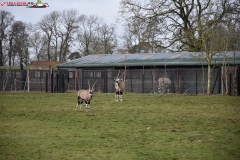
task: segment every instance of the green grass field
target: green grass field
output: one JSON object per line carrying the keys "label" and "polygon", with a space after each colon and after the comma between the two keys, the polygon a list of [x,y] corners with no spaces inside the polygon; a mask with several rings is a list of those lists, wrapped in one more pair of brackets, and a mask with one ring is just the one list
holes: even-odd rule
{"label": "green grass field", "polygon": [[95,93],[90,106],[90,112],[85,112],[85,103],[83,106],[83,111],[75,111],[76,101],[76,92],[66,93],[55,93],[57,94],[34,92],[29,93],[23,92],[0,92],[0,159],[84,159],[143,160],[176,159],[182,160],[197,159],[210,160],[229,159],[240,159],[240,97],[235,97],[216,95],[209,96],[179,95],[171,94],[167,95],[153,94],[144,94],[124,93],[123,102],[115,102],[113,93],[104,94],[102,93]]}

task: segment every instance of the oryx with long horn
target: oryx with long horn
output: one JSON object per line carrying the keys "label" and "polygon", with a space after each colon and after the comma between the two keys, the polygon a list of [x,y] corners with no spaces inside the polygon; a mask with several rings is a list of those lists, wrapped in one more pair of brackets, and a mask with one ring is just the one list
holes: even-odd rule
{"label": "oryx with long horn", "polygon": [[122,96],[125,89],[125,83],[123,79],[122,78],[123,74],[125,74],[126,70],[119,78],[118,75],[119,77],[120,69],[117,76],[117,78],[114,79],[115,83],[115,88],[116,92],[115,97],[115,101],[118,101],[119,97],[121,102],[122,100]]}
{"label": "oryx with long horn", "polygon": [[89,89],[85,89],[87,90],[83,89],[78,91],[77,96],[77,100],[76,111],[77,111],[79,103],[80,103],[80,110],[82,110],[82,105],[83,101],[85,101],[86,107],[86,111],[88,112],[90,108],[90,102],[93,96],[94,87],[97,81],[93,84],[92,88],[91,89],[90,84],[88,80]]}

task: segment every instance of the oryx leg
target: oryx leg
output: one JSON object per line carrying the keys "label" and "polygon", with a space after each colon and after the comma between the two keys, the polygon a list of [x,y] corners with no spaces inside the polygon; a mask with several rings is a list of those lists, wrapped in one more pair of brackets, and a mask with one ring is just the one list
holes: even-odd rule
{"label": "oryx leg", "polygon": [[119,91],[116,91],[115,100],[116,101],[118,101],[119,95]]}
{"label": "oryx leg", "polygon": [[89,112],[90,108],[90,101],[86,100],[85,99],[86,107],[86,112]]}
{"label": "oryx leg", "polygon": [[[76,108],[75,110],[77,111],[78,109],[79,104],[80,102],[81,103],[81,99],[80,98],[78,95]],[[81,104],[80,105],[81,108]]]}
{"label": "oryx leg", "polygon": [[80,101],[80,111],[82,111],[82,107],[83,101]]}
{"label": "oryx leg", "polygon": [[120,91],[120,101],[122,101],[122,97],[123,93],[124,92]]}

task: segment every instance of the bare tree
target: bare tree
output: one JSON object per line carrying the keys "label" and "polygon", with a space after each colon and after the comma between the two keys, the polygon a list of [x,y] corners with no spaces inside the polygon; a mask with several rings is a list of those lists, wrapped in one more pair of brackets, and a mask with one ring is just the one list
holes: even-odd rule
{"label": "bare tree", "polygon": [[78,17],[78,12],[79,11],[71,9],[73,10],[66,10],[62,12],[62,20],[61,18],[62,27],[58,29],[58,36],[59,36],[61,40],[60,44],[59,59],[60,60],[66,60],[68,54],[70,54],[70,52],[69,48],[74,39],[74,35],[79,27],[78,26],[79,21],[80,21]]}
{"label": "bare tree", "polygon": [[128,23],[124,24],[125,28],[124,26],[125,31],[123,36],[123,40],[126,45],[127,48],[129,48],[128,51],[130,53],[142,53],[140,52],[149,53],[149,52],[152,53],[157,52],[161,50],[161,51],[163,50],[159,47],[155,45],[155,39],[160,33],[156,26],[159,25],[155,22],[147,24],[138,19],[132,23]]}
{"label": "bare tree", "polygon": [[232,14],[239,13],[239,2],[231,0],[208,0],[204,1],[198,0],[166,0],[162,1],[156,0],[152,0],[146,1],[142,5],[139,1],[129,0],[122,0],[120,4],[121,5],[119,13],[121,16],[123,21],[133,24],[137,22],[141,23],[152,24],[157,21],[158,25],[158,32],[162,34],[157,36],[154,41],[155,45],[164,48],[168,48],[169,50],[173,50],[202,51],[202,43],[201,38],[205,31],[202,26],[206,26],[210,27],[214,26],[224,20],[227,14]]}
{"label": "bare tree", "polygon": [[0,12],[0,66],[3,66],[3,48],[2,50],[3,42],[2,44],[3,40],[3,39],[7,38],[6,37],[5,33],[7,28],[11,25],[14,20],[14,16],[9,12],[2,10]]}
{"label": "bare tree", "polygon": [[[219,34],[222,35],[222,39],[220,40],[224,41],[219,45],[224,48],[222,52],[223,59],[222,66],[222,72],[221,76],[222,86],[222,94],[228,94],[228,79],[229,63],[232,62],[233,62],[234,65],[235,59],[234,54],[231,58],[226,56],[228,51],[232,51],[234,52],[239,49],[239,45],[240,41],[239,40],[240,30],[239,26],[240,27],[239,15],[236,16],[238,17],[236,20],[235,16],[229,15],[228,18],[229,19],[226,23],[226,26],[221,28],[221,30]],[[236,72],[234,76],[236,79]]]}
{"label": "bare tree", "polygon": [[48,40],[47,45],[48,43],[47,48],[47,56],[49,62],[51,59],[51,52],[50,54],[51,48],[51,42],[54,34],[54,30],[56,27],[56,25],[59,21],[61,15],[59,11],[55,11],[51,12],[51,13],[44,16],[43,17],[37,25],[39,30],[43,32],[42,33],[46,34]]}
{"label": "bare tree", "polygon": [[123,48],[123,53],[133,53],[132,48],[134,45],[134,43],[135,39],[133,34],[134,33],[130,32],[126,27],[125,30],[122,36],[121,37],[123,40],[123,45],[122,47],[127,49],[124,50]]}
{"label": "bare tree", "polygon": [[[23,64],[27,65],[28,64],[30,59],[29,50],[29,45],[28,41],[29,35],[27,31],[27,24],[21,21],[16,21],[12,24],[11,28],[8,33],[9,33],[9,42],[10,40],[9,49],[9,55],[8,53],[9,59],[9,66],[14,65],[18,65]],[[18,61],[15,61],[15,57],[17,57]]]}
{"label": "bare tree", "polygon": [[[143,41],[147,43],[148,44],[148,48],[147,50],[152,53],[159,52],[164,52],[164,49],[155,45],[156,39],[155,41],[156,37],[157,37],[162,34],[158,28],[158,23],[156,22],[152,22],[154,23],[149,24],[146,28],[144,32],[142,33]],[[163,44],[160,41],[157,43]]]}
{"label": "bare tree", "polygon": [[100,26],[99,31],[99,37],[100,43],[99,41],[98,50],[97,48],[96,53],[101,54],[99,53],[106,54],[112,54],[114,49],[116,48],[117,44],[117,40],[116,31],[115,33],[116,26],[112,24],[113,25],[108,26],[107,24],[102,24],[104,25]]}
{"label": "bare tree", "polygon": [[37,31],[31,34],[30,38],[29,42],[33,50],[33,54],[36,56],[36,60],[39,61],[44,60],[48,60],[44,57],[47,57],[47,37],[43,35],[42,35]]}
{"label": "bare tree", "polygon": [[79,18],[80,20],[79,30],[77,35],[78,49],[80,52],[82,57],[83,56],[93,54],[99,42],[98,32],[100,20],[97,16],[90,15],[92,16],[81,15]]}
{"label": "bare tree", "polygon": [[133,53],[141,53],[141,52],[143,48],[142,42],[144,42],[142,33],[145,31],[145,27],[146,27],[144,23],[140,23],[142,22],[138,20],[135,22],[130,24],[129,22],[128,25],[130,27],[128,27],[131,33],[133,33],[135,40],[135,44],[132,49],[131,49]]}

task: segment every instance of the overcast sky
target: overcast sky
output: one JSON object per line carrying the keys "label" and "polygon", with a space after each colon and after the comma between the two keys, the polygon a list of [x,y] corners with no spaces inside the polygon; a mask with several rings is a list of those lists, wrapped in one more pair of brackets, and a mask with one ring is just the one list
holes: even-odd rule
{"label": "overcast sky", "polygon": [[[50,12],[58,10],[59,11],[65,10],[76,9],[79,13],[79,15],[83,14],[88,15],[96,15],[101,18],[109,25],[112,23],[116,24],[118,28],[116,29],[119,37],[122,33],[122,29],[121,24],[116,23],[116,18],[118,14],[119,8],[119,4],[121,0],[42,0],[42,3],[48,3],[50,7],[44,8],[27,8],[24,6],[10,6],[4,5],[3,7],[0,5],[0,10],[5,10],[11,12],[15,17],[15,21],[31,22],[32,24],[36,24],[43,16],[50,13]],[[23,0],[0,0],[0,4],[2,4],[5,2],[32,2],[36,3],[38,1],[36,0],[31,0],[27,1]]]}

